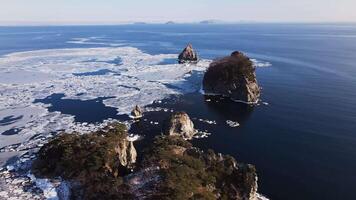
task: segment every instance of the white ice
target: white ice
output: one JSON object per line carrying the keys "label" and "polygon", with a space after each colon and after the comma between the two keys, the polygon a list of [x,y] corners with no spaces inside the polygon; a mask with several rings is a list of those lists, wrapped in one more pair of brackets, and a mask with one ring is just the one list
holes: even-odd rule
{"label": "white ice", "polygon": [[[87,100],[99,97],[114,97],[103,101],[104,105],[116,108],[119,114],[128,114],[132,109],[134,105],[144,106],[173,94],[180,94],[188,92],[193,92],[199,89],[200,83],[188,78],[194,73],[203,73],[210,64],[210,60],[202,60],[196,65],[188,65],[175,64],[159,65],[165,59],[174,59],[178,55],[172,54],[151,55],[132,47],[106,47],[104,48],[79,48],[42,50],[13,53],[0,57],[0,120],[5,117],[13,115],[14,117],[23,116],[20,120],[8,125],[0,127],[0,133],[15,128],[21,129],[20,134],[11,136],[0,136],[0,148],[6,145],[23,142],[35,134],[42,134],[58,130],[82,130],[86,128],[81,124],[75,123],[73,116],[65,115],[58,112],[49,113],[47,109],[49,105],[32,103],[36,99],[41,99],[56,93],[64,93],[66,99],[74,99]],[[87,76],[75,76],[74,73],[94,72],[101,69],[106,69],[113,72],[105,75]],[[78,38],[73,41],[89,42],[91,38]],[[117,65],[111,61],[118,59],[122,59],[122,65]],[[263,62],[253,60],[256,66]],[[78,96],[79,92],[83,95]]]}
{"label": "white ice", "polygon": [[[74,99],[87,100],[102,97],[114,97],[104,101],[104,105],[116,108],[120,114],[128,114],[132,109],[134,105],[144,106],[173,94],[179,94],[192,91],[196,88],[195,83],[187,81],[185,75],[194,71],[204,71],[211,61],[203,60],[197,65],[182,65],[178,64],[160,65],[163,60],[177,58],[175,54],[150,55],[132,47],[106,47],[104,48],[83,48],[61,49],[42,50],[13,53],[0,57],[0,120],[8,116],[23,117],[13,123],[0,127],[0,133],[15,128],[22,130],[19,134],[10,136],[0,135],[0,148],[12,144],[24,142],[33,135],[47,133],[60,130],[73,131],[83,130],[85,125],[76,123],[73,116],[66,115],[59,112],[48,112],[47,105],[40,103],[34,104],[34,99],[41,99],[56,93],[63,93],[67,99]],[[94,72],[101,69],[106,69],[113,72],[105,75],[87,76],[75,76],[74,73]],[[119,66],[111,61],[119,58],[123,61]],[[78,96],[79,92],[83,95]]]}
{"label": "white ice", "polygon": [[37,178],[32,174],[28,174],[28,176],[32,182],[36,184],[36,186],[42,190],[44,195],[47,200],[57,200],[59,199],[57,194],[56,187],[51,183],[49,179],[41,179]]}

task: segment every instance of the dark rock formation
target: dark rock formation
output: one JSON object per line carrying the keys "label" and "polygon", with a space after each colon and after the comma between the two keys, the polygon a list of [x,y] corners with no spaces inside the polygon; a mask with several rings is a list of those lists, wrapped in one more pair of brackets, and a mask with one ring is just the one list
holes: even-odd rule
{"label": "dark rock formation", "polygon": [[176,112],[170,116],[170,118],[165,121],[163,127],[163,132],[165,135],[176,136],[180,136],[184,138],[185,139],[192,139],[192,138],[196,133],[197,132],[194,128],[194,124],[193,123],[190,119],[187,113],[183,112]]}
{"label": "dark rock formation", "polygon": [[141,108],[139,107],[141,106],[136,105],[132,111],[131,110],[131,114],[132,118],[137,119],[138,119],[142,118],[143,114],[143,112]]}
{"label": "dark rock formation", "polygon": [[198,56],[196,52],[193,48],[191,44],[188,44],[186,48],[184,49],[180,55],[179,54],[178,60],[180,64],[187,63],[197,63],[198,61]]}
{"label": "dark rock formation", "polygon": [[257,83],[255,69],[251,60],[241,52],[236,51],[229,56],[215,61],[211,63],[209,67],[204,76],[203,83],[203,89],[206,95],[213,94],[213,95],[217,94],[232,98],[232,100],[245,102],[248,103],[255,103],[258,101],[260,94],[260,89]]}

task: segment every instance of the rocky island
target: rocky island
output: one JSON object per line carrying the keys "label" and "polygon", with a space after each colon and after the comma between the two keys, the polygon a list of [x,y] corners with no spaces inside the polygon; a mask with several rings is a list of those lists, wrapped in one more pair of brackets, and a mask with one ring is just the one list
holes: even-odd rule
{"label": "rocky island", "polygon": [[258,85],[256,77],[255,68],[251,60],[247,56],[240,52],[236,51],[229,56],[219,59],[212,62],[209,67],[204,76],[203,81],[203,90],[206,95],[221,95],[230,98],[235,101],[248,103],[251,104],[255,103],[259,100],[260,94],[260,89]]}
{"label": "rocky island", "polygon": [[130,118],[131,117],[134,119],[138,119],[142,118],[143,114],[143,111],[140,106],[136,105],[131,112]]}
{"label": "rocky island", "polygon": [[178,58],[178,62],[181,64],[188,63],[197,63],[198,61],[198,56],[196,52],[193,48],[192,44],[188,44],[186,48],[182,51]]}
{"label": "rocky island", "polygon": [[186,113],[179,112],[172,115],[167,121],[167,130],[172,130],[163,135],[156,136],[152,143],[138,154],[132,142],[128,141],[126,126],[117,122],[103,129],[89,134],[62,134],[45,145],[40,150],[32,168],[33,173],[38,177],[51,179],[60,177],[65,185],[67,193],[67,198],[74,199],[192,199],[225,199],[248,200],[257,200],[263,197],[257,193],[257,174],[254,166],[237,162],[233,157],[216,153],[211,150],[205,152],[192,146],[192,144],[184,139],[190,131],[194,130],[193,125]]}
{"label": "rocky island", "polygon": [[187,113],[183,112],[177,112],[170,116],[170,118],[165,121],[163,128],[163,132],[165,135],[174,136],[180,136],[184,138],[185,139],[191,139],[195,135],[197,131],[194,129],[194,125]]}

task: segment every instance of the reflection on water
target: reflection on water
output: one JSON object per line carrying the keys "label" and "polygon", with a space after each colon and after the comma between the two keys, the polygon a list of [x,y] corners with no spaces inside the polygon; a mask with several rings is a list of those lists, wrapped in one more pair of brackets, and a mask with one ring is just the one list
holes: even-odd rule
{"label": "reflection on water", "polygon": [[205,101],[205,105],[207,105],[207,109],[212,112],[216,113],[220,118],[228,120],[236,121],[242,124],[244,121],[248,120],[248,119],[250,115],[253,111],[255,107],[254,105],[250,105],[242,103],[237,103],[232,101],[228,98],[226,98],[219,96],[206,96],[204,97]]}

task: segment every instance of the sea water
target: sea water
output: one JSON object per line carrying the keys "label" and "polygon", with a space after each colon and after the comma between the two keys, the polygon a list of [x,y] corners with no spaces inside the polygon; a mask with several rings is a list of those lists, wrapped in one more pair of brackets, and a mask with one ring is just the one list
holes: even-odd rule
{"label": "sea water", "polygon": [[[227,25],[192,25],[149,25],[42,27],[0,27],[0,133],[0,148],[19,143],[27,144],[36,135],[46,135],[53,131],[72,130],[92,130],[108,119],[124,120],[126,115],[137,104],[145,107],[149,111],[140,123],[132,124],[131,132],[144,136],[138,143],[139,147],[155,135],[159,134],[162,122],[172,111],[187,111],[198,130],[208,136],[193,140],[194,144],[203,149],[210,149],[233,156],[239,161],[256,165],[259,178],[259,191],[271,199],[356,199],[353,189],[356,183],[356,24],[249,24]],[[262,88],[261,105],[253,106],[237,103],[218,97],[206,98],[199,92],[203,75],[210,62],[214,59],[228,55],[235,50],[242,51],[255,61],[258,83]],[[202,60],[197,65],[178,65],[174,61],[187,43],[192,43]],[[0,152],[1,163],[14,161],[20,152]],[[237,122],[239,126],[230,126],[231,122]]]}

